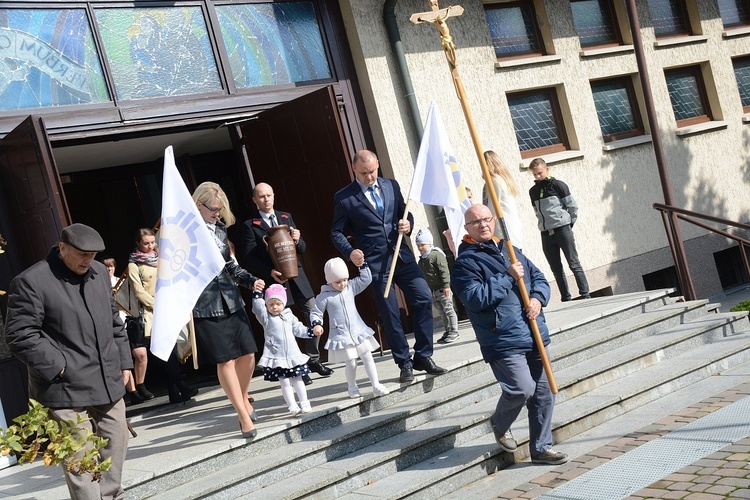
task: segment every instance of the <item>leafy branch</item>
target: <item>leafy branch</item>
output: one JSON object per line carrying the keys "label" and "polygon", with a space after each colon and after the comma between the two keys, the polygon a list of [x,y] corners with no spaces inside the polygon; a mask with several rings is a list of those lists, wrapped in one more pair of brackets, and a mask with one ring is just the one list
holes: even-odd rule
{"label": "leafy branch", "polygon": [[102,474],[111,468],[111,458],[101,461],[99,450],[107,444],[108,440],[99,436],[88,430],[81,429],[79,425],[89,419],[78,416],[78,421],[55,421],[48,417],[49,409],[31,398],[28,412],[14,419],[15,424],[4,430],[0,429],[0,454],[17,456],[19,463],[32,463],[41,453],[44,466],[62,465],[67,471],[79,474],[88,473],[92,475],[94,480],[99,480]]}

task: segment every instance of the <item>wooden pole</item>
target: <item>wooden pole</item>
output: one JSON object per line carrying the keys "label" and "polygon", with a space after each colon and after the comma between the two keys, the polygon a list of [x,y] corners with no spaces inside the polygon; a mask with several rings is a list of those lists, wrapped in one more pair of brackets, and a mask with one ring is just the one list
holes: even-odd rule
{"label": "wooden pole", "polygon": [[199,367],[198,360],[197,344],[196,340],[194,324],[194,320],[192,312],[191,312],[189,321],[188,326],[189,338],[191,345],[193,360],[193,366],[196,371]]}
{"label": "wooden pole", "polygon": [[[455,47],[447,25],[445,21],[449,17],[463,14],[463,9],[459,6],[452,6],[446,9],[438,9],[437,0],[431,0],[432,12],[411,15],[410,21],[415,24],[426,22],[434,23],[441,37],[441,44],[446,56],[451,71],[451,75],[463,112],[482,171],[488,194],[493,206],[502,230],[506,248],[512,264],[518,261],[513,246],[508,234],[502,211],[494,187],[491,176],[484,157],[484,151],[474,124],[471,112],[457,67]],[[538,325],[535,319],[529,319],[532,334],[538,350],[553,394],[559,392]],[[530,301],[524,280],[520,279],[517,281],[524,309],[528,307]]]}
{"label": "wooden pole", "polygon": [[[388,277],[384,294],[384,298],[388,298],[394,274],[400,248],[403,238],[403,233],[399,232],[395,248],[395,250]],[[402,219],[408,220],[408,216],[410,212],[410,206],[411,200],[407,200],[404,213]]]}

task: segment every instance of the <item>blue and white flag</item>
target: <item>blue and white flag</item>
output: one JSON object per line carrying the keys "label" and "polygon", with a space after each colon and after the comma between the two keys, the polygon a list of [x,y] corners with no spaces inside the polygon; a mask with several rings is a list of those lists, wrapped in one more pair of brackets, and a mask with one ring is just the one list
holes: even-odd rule
{"label": "blue and white flag", "polygon": [[162,200],[161,224],[159,228],[157,278],[150,351],[165,362],[172,351],[180,331],[189,320],[193,308],[203,290],[224,268],[225,262],[210,232],[200,214],[176,167],[172,147],[165,148]]}
{"label": "blue and white flag", "polygon": [[451,232],[455,249],[457,249],[465,232],[463,213],[471,206],[453,150],[450,144],[446,130],[436,104],[431,102],[425,125],[419,152],[415,166],[415,172],[409,192],[408,198],[426,204],[444,207],[447,222]]}

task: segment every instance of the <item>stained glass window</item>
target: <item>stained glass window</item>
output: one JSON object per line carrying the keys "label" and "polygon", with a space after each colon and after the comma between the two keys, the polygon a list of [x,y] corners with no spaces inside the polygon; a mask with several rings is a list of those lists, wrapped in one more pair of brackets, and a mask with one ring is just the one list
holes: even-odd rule
{"label": "stained glass window", "polygon": [[126,100],[195,94],[223,90],[202,10],[198,7],[154,7],[150,8],[112,8],[96,9],[95,14],[105,51],[112,72],[117,98]]}
{"label": "stained glass window", "polygon": [[648,0],[649,10],[651,17],[655,35],[657,38],[671,36],[686,35],[690,34],[689,22],[683,0]]}
{"label": "stained glass window", "polygon": [[724,28],[743,26],[750,24],[750,6],[748,0],[718,0],[718,4]]}
{"label": "stained glass window", "polygon": [[84,9],[3,9],[0,19],[0,109],[7,110],[106,102],[110,100],[104,76],[88,20]]}
{"label": "stained glass window", "polygon": [[604,140],[606,142],[644,134],[642,124],[630,77],[626,77],[593,82],[591,84],[594,101]]}
{"label": "stained glass window", "polygon": [[300,2],[262,3],[216,6],[222,36],[229,60],[234,81],[237,87],[244,88],[327,79],[332,77],[312,1]]}
{"label": "stained glass window", "polygon": [[611,0],[576,0],[571,2],[572,11],[575,28],[582,47],[610,44],[619,44],[618,33],[615,27],[614,18],[612,11]]}
{"label": "stained glass window", "polygon": [[567,141],[563,126],[556,94],[554,88],[535,91],[509,94],[508,99],[511,116],[522,157],[527,157],[554,151],[559,151],[567,149]]}
{"label": "stained glass window", "polygon": [[750,58],[747,57],[733,60],[734,71],[742,104],[745,112],[750,112]]}
{"label": "stained glass window", "polygon": [[485,4],[485,13],[494,49],[498,58],[511,56],[543,54],[541,37],[537,27],[535,11],[531,2],[516,2],[507,4]]}
{"label": "stained glass window", "polygon": [[687,67],[674,70],[665,71],[667,86],[674,113],[678,126],[684,126],[711,120],[700,67]]}

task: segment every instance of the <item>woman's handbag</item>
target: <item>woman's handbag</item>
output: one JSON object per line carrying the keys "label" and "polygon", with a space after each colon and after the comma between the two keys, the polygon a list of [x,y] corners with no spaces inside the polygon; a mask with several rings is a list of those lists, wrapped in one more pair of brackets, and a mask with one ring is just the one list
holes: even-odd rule
{"label": "woman's handbag", "polygon": [[127,316],[125,319],[125,324],[127,333],[131,348],[142,347],[146,347],[147,345],[145,335],[145,321],[142,315],[137,316]]}

